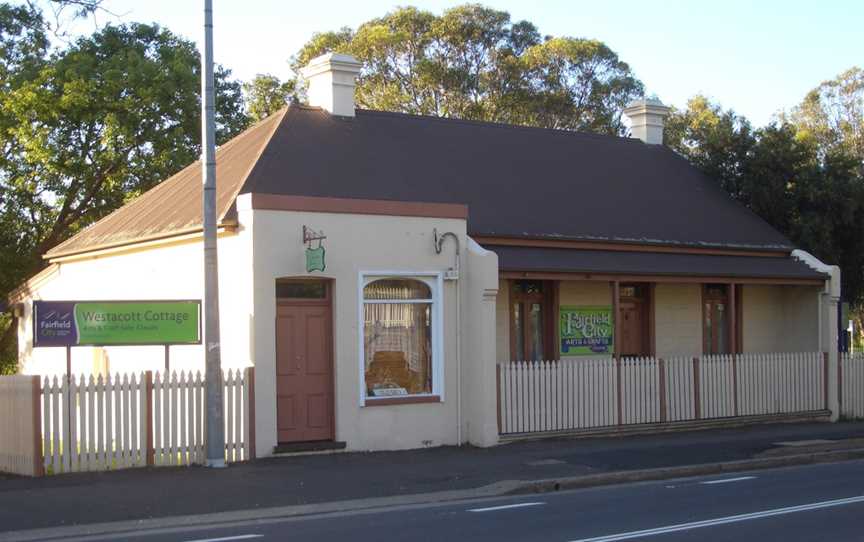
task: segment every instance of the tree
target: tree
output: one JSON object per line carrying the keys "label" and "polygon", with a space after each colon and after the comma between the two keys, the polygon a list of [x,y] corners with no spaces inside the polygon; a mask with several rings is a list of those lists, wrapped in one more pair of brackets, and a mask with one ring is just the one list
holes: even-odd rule
{"label": "tree", "polygon": [[314,57],[327,52],[350,53],[363,62],[356,93],[357,104],[364,108],[448,117],[607,133],[621,133],[620,111],[625,103],[642,94],[642,86],[625,63],[603,43],[593,40],[564,37],[543,39],[534,25],[526,21],[512,22],[508,13],[473,4],[451,8],[439,16],[411,7],[401,8],[360,25],[356,31],[347,28],[315,35],[294,58],[293,66],[296,71]]}
{"label": "tree", "polygon": [[298,97],[296,89],[296,79],[290,79],[283,82],[276,76],[268,74],[257,74],[252,80],[242,84],[246,112],[251,120],[256,122],[265,118],[286,105],[293,99]]}
{"label": "tree", "polygon": [[839,152],[857,159],[864,172],[864,69],[853,67],[831,80],[822,83],[807,94],[802,103],[792,110],[791,119],[798,129],[800,137],[814,140],[823,156],[832,152]]}
{"label": "tree", "polygon": [[[106,27],[91,36],[80,39],[66,49],[50,52],[43,43],[46,30],[27,30],[42,16],[34,10],[11,10],[4,4],[0,14],[0,44],[14,51],[22,51],[18,58],[3,65],[10,73],[0,100],[0,258],[0,296],[6,297],[9,291],[42,267],[41,254],[195,160],[200,152],[200,59],[194,44],[156,25],[136,24]],[[240,84],[230,79],[230,72],[217,68],[217,140],[225,141],[249,124],[243,110]],[[8,351],[15,332],[7,324],[0,339],[0,349]]]}
{"label": "tree", "polygon": [[859,172],[860,161],[848,152],[849,147],[833,141],[827,149],[819,138],[810,137],[803,128],[784,119],[754,131],[747,120],[701,96],[696,96],[688,102],[687,110],[673,112],[668,121],[664,139],[668,146],[680,153],[714,180],[734,198],[748,207],[789,238],[791,242],[825,261],[839,265],[842,271],[842,286],[844,298],[860,309],[864,301],[864,181]]}

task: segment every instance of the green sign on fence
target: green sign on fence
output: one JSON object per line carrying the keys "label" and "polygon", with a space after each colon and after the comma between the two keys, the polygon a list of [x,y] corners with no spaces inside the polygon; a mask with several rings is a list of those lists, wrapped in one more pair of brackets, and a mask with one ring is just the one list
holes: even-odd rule
{"label": "green sign on fence", "polygon": [[568,306],[561,306],[559,313],[560,320],[559,325],[560,333],[561,355],[566,356],[609,354],[613,353],[614,347],[613,339],[614,327],[611,306],[592,306],[588,307]]}
{"label": "green sign on fence", "polygon": [[35,301],[34,306],[34,346],[117,345],[140,345],[197,344],[201,342],[200,325],[200,301]]}

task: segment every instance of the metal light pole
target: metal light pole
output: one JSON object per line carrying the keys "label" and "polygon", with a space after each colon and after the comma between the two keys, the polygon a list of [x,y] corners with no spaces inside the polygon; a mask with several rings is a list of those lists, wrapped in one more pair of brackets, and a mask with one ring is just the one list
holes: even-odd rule
{"label": "metal light pole", "polygon": [[219,319],[216,206],[215,152],[215,90],[213,64],[212,0],[205,0],[204,47],[202,58],[202,156],[203,212],[204,274],[204,337],[206,368],[206,466],[216,468],[226,467],[223,415],[223,401]]}

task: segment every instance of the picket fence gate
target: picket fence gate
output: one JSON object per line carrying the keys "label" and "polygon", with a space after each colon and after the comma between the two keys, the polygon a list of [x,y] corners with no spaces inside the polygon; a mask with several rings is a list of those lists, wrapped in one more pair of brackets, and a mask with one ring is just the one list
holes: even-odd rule
{"label": "picket fence gate", "polygon": [[[188,465],[204,462],[206,435],[205,410],[206,404],[205,381],[201,372],[174,372],[167,375],[149,372],[88,378],[82,375],[69,381],[64,377],[45,378],[42,387],[42,442],[45,472],[52,473],[105,470],[131,467]],[[254,456],[254,368],[229,371],[223,374],[223,388],[226,460],[230,462],[246,460]]]}
{"label": "picket fence gate", "polygon": [[[826,353],[797,353],[717,355],[695,357],[655,358],[651,357],[580,359],[499,363],[497,369],[499,433],[503,435],[581,430],[629,425],[810,412],[827,410],[828,361]],[[864,379],[864,356],[858,366]]]}
{"label": "picket fence gate", "polygon": [[838,397],[840,404],[840,416],[847,419],[864,419],[864,353],[842,353],[840,358],[839,375],[838,373],[839,389]]}

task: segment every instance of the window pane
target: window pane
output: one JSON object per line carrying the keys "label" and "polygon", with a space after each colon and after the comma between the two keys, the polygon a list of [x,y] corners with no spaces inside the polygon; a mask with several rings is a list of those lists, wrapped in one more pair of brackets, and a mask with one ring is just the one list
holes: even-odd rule
{"label": "window pane", "polygon": [[321,299],[326,298],[326,284],[322,282],[315,282],[310,281],[306,282],[276,282],[276,298],[292,298]]}
{"label": "window pane", "polygon": [[529,294],[541,294],[543,291],[543,281],[523,280],[516,280],[514,283],[514,290],[516,293]]}
{"label": "window pane", "polygon": [[432,393],[431,303],[407,303],[385,304],[366,303],[364,307],[364,317],[365,373],[367,396],[374,397]]}
{"label": "window pane", "polygon": [[412,279],[381,279],[368,284],[364,289],[364,299],[369,300],[402,300],[425,299],[431,299],[431,291],[428,285],[420,281]]}
{"label": "window pane", "polygon": [[542,334],[543,328],[542,305],[538,303],[533,303],[530,310],[531,332],[531,350],[529,356],[531,360],[543,360],[543,345]]}
{"label": "window pane", "polygon": [[513,305],[513,331],[515,338],[515,351],[510,354],[514,361],[524,361],[525,356],[524,339],[524,315],[522,310],[523,304],[519,301]]}

